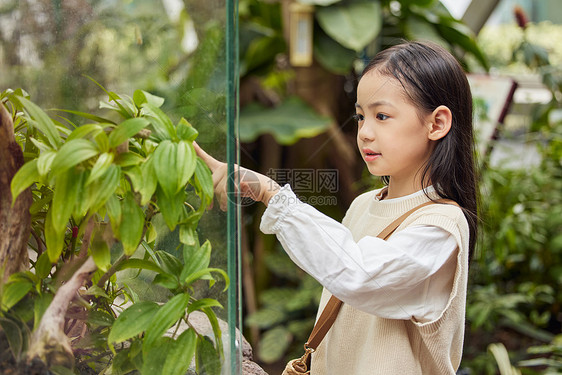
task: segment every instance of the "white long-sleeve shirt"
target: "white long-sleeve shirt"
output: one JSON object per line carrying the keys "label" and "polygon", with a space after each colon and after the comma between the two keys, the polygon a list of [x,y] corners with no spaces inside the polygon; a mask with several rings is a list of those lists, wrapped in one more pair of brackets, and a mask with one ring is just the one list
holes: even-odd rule
{"label": "white long-sleeve shirt", "polygon": [[[346,303],[360,310],[385,318],[407,320],[413,318],[421,323],[437,319],[446,306],[450,296],[456,264],[457,244],[453,236],[442,228],[426,225],[413,225],[395,233],[386,241],[376,237],[366,236],[356,241],[347,227],[299,200],[287,184],[270,201],[261,221],[260,229],[265,233],[276,234],[283,247],[293,261],[318,281],[331,293]],[[384,200],[380,203],[394,203],[401,199],[408,199],[424,192],[420,191],[406,197]]]}

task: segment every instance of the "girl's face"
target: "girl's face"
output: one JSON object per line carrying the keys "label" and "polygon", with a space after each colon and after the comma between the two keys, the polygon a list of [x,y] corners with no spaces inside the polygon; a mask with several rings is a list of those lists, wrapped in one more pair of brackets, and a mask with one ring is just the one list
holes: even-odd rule
{"label": "girl's face", "polygon": [[422,188],[421,173],[433,149],[433,142],[428,138],[429,132],[429,116],[419,116],[417,108],[408,100],[407,95],[399,81],[393,77],[379,74],[377,70],[371,70],[362,77],[358,86],[357,92],[356,115],[358,122],[357,144],[360,152],[371,174],[378,176],[390,176],[389,187],[389,195],[400,195],[412,193]]}

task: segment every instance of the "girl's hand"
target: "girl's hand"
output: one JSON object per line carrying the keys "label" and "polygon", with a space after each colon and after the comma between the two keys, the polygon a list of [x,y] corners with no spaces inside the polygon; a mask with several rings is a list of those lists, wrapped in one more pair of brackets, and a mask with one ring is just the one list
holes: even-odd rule
{"label": "girl's hand", "polygon": [[[234,178],[235,184],[235,191],[243,197],[248,197],[255,201],[262,202],[267,205],[270,199],[279,191],[280,187],[275,181],[266,176],[234,164],[234,170],[236,174]],[[228,175],[227,164],[217,160],[207,153],[195,142],[193,142],[197,155],[205,162],[212,172],[213,182],[215,194],[219,202],[221,210],[226,211],[228,199],[227,188]]]}

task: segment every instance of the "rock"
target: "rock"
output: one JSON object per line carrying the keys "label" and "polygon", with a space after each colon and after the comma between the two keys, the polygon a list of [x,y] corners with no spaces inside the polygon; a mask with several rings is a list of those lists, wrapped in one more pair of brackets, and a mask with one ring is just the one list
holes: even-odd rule
{"label": "rock", "polygon": [[242,374],[245,375],[268,375],[258,364],[250,360],[243,359],[242,366]]}

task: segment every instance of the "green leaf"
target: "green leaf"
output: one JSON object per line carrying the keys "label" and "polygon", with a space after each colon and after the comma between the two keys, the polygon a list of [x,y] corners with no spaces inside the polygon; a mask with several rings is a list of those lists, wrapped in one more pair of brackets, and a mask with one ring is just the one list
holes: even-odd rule
{"label": "green leaf", "polygon": [[111,256],[109,247],[107,243],[103,237],[103,229],[98,227],[94,231],[91,241],[90,246],[90,251],[94,261],[97,267],[106,273],[111,264]]}
{"label": "green leaf", "polygon": [[421,7],[429,7],[433,5],[437,1],[435,0],[400,0],[400,4],[401,2],[404,7],[418,6]]}
{"label": "green leaf", "polygon": [[9,347],[15,359],[18,360],[21,354],[24,349],[24,337],[25,333],[22,330],[19,324],[13,320],[2,317],[0,317],[0,327],[3,332],[6,339],[9,345]]}
{"label": "green leaf", "polygon": [[52,215],[52,210],[48,210],[45,221],[45,238],[48,256],[51,263],[56,263],[61,253],[63,248],[65,235],[65,231],[58,231],[54,228],[53,224]]}
{"label": "green leaf", "polygon": [[94,140],[97,147],[100,152],[109,152],[109,140],[107,134],[104,132],[99,132],[94,138]]}
{"label": "green leaf", "polygon": [[42,142],[37,139],[33,138],[28,138],[35,147],[36,147],[42,152],[54,151],[55,149],[46,144]]}
{"label": "green leaf", "polygon": [[81,222],[85,218],[88,208],[87,203],[88,205],[87,193],[88,195],[88,189],[84,185],[85,180],[86,180],[88,175],[88,171],[82,169],[81,168],[79,172],[80,176],[80,184],[78,193],[72,214],[72,218],[77,222]]}
{"label": "green leaf", "polygon": [[445,48],[448,48],[448,44],[438,32],[434,24],[433,24],[426,19],[414,13],[406,20],[408,21],[404,23],[404,30],[405,34],[409,40],[426,40],[431,41],[440,45]]}
{"label": "green leaf", "polygon": [[153,282],[153,284],[158,285],[160,285],[172,291],[179,287],[179,282],[177,278],[177,277],[171,275],[166,273],[162,274],[158,274],[154,277]]}
{"label": "green leaf", "polygon": [[165,272],[175,276],[179,275],[182,269],[183,264],[178,258],[167,252],[163,250],[159,250],[154,253],[158,256],[161,265]]}
{"label": "green leaf", "polygon": [[484,304],[478,311],[475,318],[472,322],[473,326],[476,328],[482,326],[487,319],[489,318],[490,314],[492,311],[492,305],[488,304]]}
{"label": "green leaf", "polygon": [[248,46],[243,60],[240,67],[242,76],[259,69],[265,69],[274,63],[276,56],[286,51],[286,44],[283,36],[278,33],[272,34],[274,35],[268,34],[261,37],[254,38]]}
{"label": "green leaf", "polygon": [[104,289],[94,284],[85,291],[84,295],[93,296],[97,296],[105,298],[110,298]]}
{"label": "green leaf", "polygon": [[53,295],[48,293],[44,293],[34,298],[34,323],[33,330],[36,330],[40,323],[43,315],[46,310],[52,301],[54,297]]}
{"label": "green leaf", "polygon": [[45,192],[44,190],[43,198],[35,200],[32,205],[30,209],[30,211],[31,215],[35,215],[40,212],[44,211],[49,204],[52,200],[52,192]]}
{"label": "green leaf", "polygon": [[188,294],[183,293],[174,296],[164,305],[163,305],[153,317],[152,322],[146,330],[146,333],[143,345],[143,352],[153,346],[157,339],[161,337],[167,330],[181,318],[184,316],[190,297]]}
{"label": "green leaf", "polygon": [[109,197],[105,203],[108,217],[109,217],[112,230],[117,239],[119,237],[119,229],[122,218],[121,204],[118,197],[114,194]]}
{"label": "green leaf", "polygon": [[195,245],[196,243],[197,238],[197,234],[194,227],[192,225],[188,224],[181,224],[180,226],[179,235],[179,239],[181,243],[191,247]]}
{"label": "green leaf", "polygon": [[[123,106],[120,102],[121,98],[120,96],[113,92],[111,92],[107,90],[99,83],[91,77],[90,77],[86,75],[86,77],[96,84],[99,87],[108,95],[109,99],[110,100],[115,102],[116,107],[109,105],[109,109],[110,108],[121,114],[123,117],[127,118],[131,117],[131,113],[128,112]],[[100,103],[100,108],[103,107],[104,103]]]}
{"label": "green leaf", "polygon": [[56,151],[44,151],[46,152],[42,152],[37,160],[37,165],[38,173],[42,176],[46,176],[50,169],[50,167],[56,155]]}
{"label": "green leaf", "polygon": [[181,191],[170,198],[165,194],[161,188],[159,188],[156,193],[157,201],[158,206],[167,225],[171,232],[173,231],[177,225],[179,221],[185,199],[185,192]]}
{"label": "green leaf", "polygon": [[142,189],[142,187],[144,183],[142,175],[142,171],[140,167],[136,166],[134,166],[134,167],[126,169],[124,172],[129,178],[131,182],[133,190],[137,192]]}
{"label": "green leaf", "polygon": [[141,194],[141,204],[144,205],[148,203],[156,191],[157,185],[157,176],[153,166],[153,162],[154,158],[150,157],[149,159],[140,166],[144,183],[140,187],[138,192]]}
{"label": "green leaf", "polygon": [[196,363],[197,373],[204,373],[210,375],[220,375],[221,371],[221,362],[219,353],[215,347],[212,341],[209,337],[205,336],[199,336],[197,339],[197,350]]}
{"label": "green leaf", "polygon": [[75,206],[81,189],[83,189],[83,183],[84,173],[78,172],[74,167],[64,172],[58,174],[55,178],[55,185],[53,199],[51,206],[52,218],[52,225],[57,232],[64,232],[68,224],[68,222]]}
{"label": "green leaf", "polygon": [[346,48],[324,33],[321,29],[316,29],[314,36],[314,56],[325,69],[337,74],[345,75],[352,71],[354,61],[357,57],[357,53],[353,50]]}
{"label": "green leaf", "polygon": [[217,268],[206,268],[195,272],[187,276],[187,277],[184,281],[185,285],[189,286],[194,282],[200,279],[209,279],[211,286],[213,285],[215,280],[211,275],[213,272],[221,274],[225,282],[225,287],[223,291],[227,291],[229,284],[229,278],[227,274],[224,270]]}
{"label": "green leaf", "polygon": [[197,137],[199,133],[198,132],[187,120],[182,117],[179,122],[176,129],[177,133],[177,137],[178,136],[180,140],[190,141],[194,141]]}
{"label": "green leaf", "polygon": [[148,227],[146,231],[145,240],[147,243],[151,243],[155,241],[157,237],[158,234],[152,222],[148,222]]}
{"label": "green leaf", "polygon": [[287,316],[283,311],[276,309],[269,309],[261,309],[254,313],[249,315],[246,320],[246,324],[253,327],[264,328],[268,328],[273,326],[284,321]]}
{"label": "green leaf", "polygon": [[157,108],[161,107],[165,101],[165,99],[154,95],[148,92],[141,90],[135,90],[133,96],[133,100],[135,104],[138,108],[141,108],[143,104],[148,103]]}
{"label": "green leaf", "polygon": [[363,2],[343,2],[339,4],[327,7],[320,7],[316,9],[316,18],[324,31],[331,37],[343,46],[352,50],[360,51],[366,47],[380,32],[382,25],[382,12],[380,3],[373,1],[367,1]]}
{"label": "green leaf", "polygon": [[280,326],[267,331],[263,335],[259,343],[259,352],[261,360],[266,363],[272,363],[282,358],[291,342],[292,336],[288,329]]}
{"label": "green leaf", "polygon": [[62,143],[62,139],[52,119],[38,106],[34,103],[20,96],[16,98],[18,99],[25,108],[28,113],[35,121],[30,123],[44,134],[52,147],[56,149],[60,147]]}
{"label": "green leaf", "polygon": [[218,307],[223,308],[223,307],[216,299],[208,298],[202,298],[190,304],[188,308],[188,314],[194,311],[202,310],[203,308],[212,307]]}
{"label": "green leaf", "polygon": [[133,118],[124,121],[115,128],[109,135],[109,147],[114,148],[125,142],[130,138],[137,134],[141,130],[149,125],[149,121],[143,118]]}
{"label": "green leaf", "polygon": [[100,154],[94,165],[86,182],[86,186],[94,181],[104,175],[107,170],[112,163],[114,158],[114,154],[105,152]]}
{"label": "green leaf", "polygon": [[487,70],[489,70],[489,65],[487,59],[480,49],[471,30],[465,25],[452,18],[448,19],[441,18],[439,23],[436,25],[440,34],[448,41],[459,46],[466,51],[474,55],[480,64]]}
{"label": "green leaf", "polygon": [[186,280],[189,276],[198,271],[205,269],[209,266],[210,261],[211,249],[211,245],[208,240],[199,248],[194,246],[190,246],[184,245],[183,248],[184,266],[180,276],[180,280]]}
{"label": "green leaf", "polygon": [[294,143],[301,138],[313,137],[327,130],[331,124],[332,120],[327,117],[321,117],[310,107],[299,98],[294,96],[288,98],[277,107],[271,109],[263,107],[257,104],[249,104],[241,111],[240,118],[240,140],[244,142],[252,142],[259,136],[263,134],[269,134],[273,135],[277,142],[283,145],[289,145]]}
{"label": "green leaf", "polygon": [[115,124],[114,122],[108,119],[98,116],[89,113],[71,110],[61,109],[57,109],[55,110],[60,111],[80,116],[81,117],[101,123],[104,123]]}
{"label": "green leaf", "polygon": [[163,269],[155,263],[151,261],[135,258],[131,258],[119,264],[116,268],[117,271],[134,268],[135,269],[143,269],[156,272],[157,273],[166,273]]}
{"label": "green leaf", "polygon": [[121,167],[111,164],[101,178],[97,179],[87,187],[87,203],[86,207],[93,211],[97,211],[100,207],[104,205],[105,203],[118,187],[121,175]]}
{"label": "green leaf", "polygon": [[54,173],[61,173],[76,165],[97,155],[99,152],[95,145],[90,141],[85,139],[79,138],[80,139],[75,139],[65,143],[58,152],[51,165],[51,168]]}
{"label": "green leaf", "polygon": [[40,255],[35,264],[35,273],[37,277],[41,279],[46,278],[49,274],[52,268],[52,264],[48,258],[48,254],[44,252]]}
{"label": "green leaf", "polygon": [[341,0],[299,0],[300,5],[301,4],[305,4],[322,6],[326,6],[334,4],[343,1]]}
{"label": "green leaf", "polygon": [[119,235],[126,255],[132,255],[136,250],[140,242],[142,237],[145,217],[142,208],[138,206],[132,194],[127,194],[122,202],[122,216],[123,218],[120,225]]}
{"label": "green leaf", "polygon": [[183,141],[179,141],[176,147],[176,161],[174,165],[176,167],[176,171],[169,171],[177,175],[177,183],[176,190],[174,194],[184,189],[187,183],[193,174],[196,168],[197,155],[193,146],[191,142]]}
{"label": "green leaf", "polygon": [[176,138],[176,131],[174,126],[172,122],[166,114],[161,110],[155,106],[149,103],[142,104],[142,107],[146,113],[146,117],[149,117],[154,131],[154,135],[161,140],[168,140]]}
{"label": "green leaf", "polygon": [[122,167],[136,166],[144,162],[145,160],[142,156],[134,152],[124,152],[126,153],[121,153],[116,156],[114,162],[118,165]]}
{"label": "green leaf", "polygon": [[14,202],[21,193],[28,188],[35,182],[40,180],[39,179],[38,163],[37,159],[33,159],[22,166],[16,173],[12,179],[11,184],[12,202]]}
{"label": "green leaf", "polygon": [[153,321],[154,316],[160,307],[157,303],[150,301],[146,301],[142,302],[138,302],[129,307],[120,314],[113,325],[108,337],[108,343],[118,343],[129,339],[137,335],[146,330]]}
{"label": "green leaf", "polygon": [[[115,320],[115,318],[107,312],[102,310],[90,310],[88,313],[88,318],[87,320],[88,324],[93,325],[99,327],[111,327]],[[89,290],[95,287],[100,288],[95,285],[89,289]],[[104,297],[109,298],[107,295]]]}
{"label": "green leaf", "polygon": [[299,293],[293,288],[271,288],[263,291],[260,295],[260,300],[261,304],[269,308],[278,309],[283,309],[295,294],[295,293]]}
{"label": "green leaf", "polygon": [[125,348],[120,349],[113,358],[111,362],[111,366],[109,370],[111,374],[132,374],[136,370],[140,370],[142,367],[142,360],[138,361],[140,366],[137,366],[133,363],[138,360],[138,357],[142,357],[136,349],[142,345],[139,340],[134,340],[131,347]]}
{"label": "green leaf", "polygon": [[287,311],[298,311],[303,309],[309,305],[313,299],[314,295],[311,295],[310,291],[306,289],[302,289],[295,293],[293,293],[292,297],[288,300],[285,306],[284,306]]}
{"label": "green leaf", "polygon": [[212,327],[213,333],[215,338],[218,351],[221,356],[223,353],[222,338],[222,334],[219,322],[216,315],[213,310],[209,307],[202,307],[201,309],[206,315]]}
{"label": "green leaf", "polygon": [[214,192],[212,176],[212,173],[206,164],[197,156],[194,177],[194,185],[201,199],[202,203],[205,207],[209,206],[212,202]]}
{"label": "green leaf", "polygon": [[177,176],[175,173],[177,170],[176,159],[177,149],[177,144],[167,140],[160,142],[153,155],[153,164],[159,184],[164,192],[169,198],[175,195],[177,191]]}
{"label": "green leaf", "polygon": [[91,137],[94,138],[100,133],[104,131],[103,127],[100,125],[105,125],[109,126],[111,124],[87,124],[78,127],[72,131],[72,132],[67,138],[66,142],[76,139]]}
{"label": "green leaf", "polygon": [[184,375],[188,370],[195,352],[197,336],[193,329],[188,329],[180,334],[173,344],[171,349],[169,350],[164,364],[162,370],[162,374],[179,375]]}
{"label": "green leaf", "polygon": [[165,375],[162,371],[162,367],[165,362],[169,352],[172,350],[174,341],[169,337],[159,337],[153,344],[149,349],[144,344],[142,349],[143,351],[142,355],[143,361],[141,374],[160,374]]}
{"label": "green leaf", "polygon": [[28,292],[32,290],[33,286],[32,282],[26,279],[21,279],[5,284],[3,289],[2,296],[2,310],[8,310],[11,308],[27,295]]}

